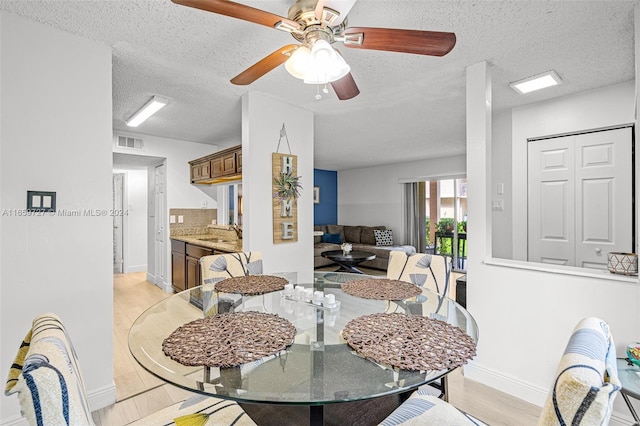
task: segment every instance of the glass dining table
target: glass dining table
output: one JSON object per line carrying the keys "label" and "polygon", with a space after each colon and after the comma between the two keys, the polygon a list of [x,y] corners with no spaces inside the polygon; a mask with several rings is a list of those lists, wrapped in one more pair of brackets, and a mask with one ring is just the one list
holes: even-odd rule
{"label": "glass dining table", "polygon": [[[341,290],[341,284],[368,277],[359,274],[311,271],[305,272],[271,273],[287,279],[290,283],[328,295],[334,295],[336,305],[330,308],[299,300],[294,296],[286,296],[282,290],[253,296],[216,292],[212,287],[200,286],[173,295],[152,306],[137,318],[130,329],[128,341],[131,354],[144,368],[164,381],[193,392],[234,400],[240,403],[304,405],[309,407],[311,425],[323,424],[323,406],[330,404],[367,400],[410,391],[424,384],[440,380],[449,373],[449,369],[434,371],[408,371],[377,363],[360,356],[343,340],[341,332],[348,322],[360,316],[379,313],[399,313],[409,315],[419,315],[444,321],[461,329],[476,343],[478,338],[478,328],[472,314],[454,301],[423,288],[422,294],[410,299],[393,301],[366,299],[349,295]],[[233,368],[186,367],[163,353],[163,340],[180,326],[208,315],[223,312],[241,312],[256,311],[274,314],[286,319],[296,327],[294,343],[281,353]]]}

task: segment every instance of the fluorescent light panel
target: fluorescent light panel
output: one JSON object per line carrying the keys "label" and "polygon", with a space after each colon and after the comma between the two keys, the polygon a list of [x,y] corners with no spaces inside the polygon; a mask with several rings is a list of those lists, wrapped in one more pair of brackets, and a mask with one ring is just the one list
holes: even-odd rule
{"label": "fluorescent light panel", "polygon": [[552,70],[521,80],[509,84],[514,90],[521,94],[525,94],[534,91],[557,85],[562,83],[562,81],[558,74],[553,70]]}
{"label": "fluorescent light panel", "polygon": [[163,107],[168,104],[169,100],[166,98],[158,96],[153,96],[149,101],[132,116],[126,122],[127,126],[132,127],[136,127],[145,121]]}

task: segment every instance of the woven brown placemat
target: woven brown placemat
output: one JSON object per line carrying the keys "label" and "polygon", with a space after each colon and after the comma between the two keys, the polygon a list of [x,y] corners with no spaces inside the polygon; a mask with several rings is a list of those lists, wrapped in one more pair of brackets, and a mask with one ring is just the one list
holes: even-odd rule
{"label": "woven brown placemat", "polygon": [[373,361],[406,370],[418,371],[452,369],[463,365],[476,354],[476,344],[463,330],[442,321],[416,315],[408,315],[396,313],[380,313],[360,317],[348,322],[342,332],[343,337],[351,347],[355,349],[358,354]]}
{"label": "woven brown placemat", "polygon": [[196,320],[183,325],[177,329],[162,342],[163,352],[172,359],[184,365],[192,366],[231,367],[258,360],[264,357],[278,353],[293,343],[296,333],[296,328],[289,321],[274,314],[249,311],[250,312],[224,313]]}
{"label": "woven brown placemat", "polygon": [[422,290],[416,285],[402,281],[386,279],[374,279],[368,278],[366,279],[361,279],[342,284],[341,288],[345,293],[362,298],[384,300],[401,300],[410,298],[421,294]]}
{"label": "woven brown placemat", "polygon": [[284,289],[284,285],[288,283],[288,282],[285,278],[268,275],[251,275],[247,276],[231,277],[218,282],[215,285],[215,289],[221,292],[234,293],[246,295],[255,295],[267,293]]}

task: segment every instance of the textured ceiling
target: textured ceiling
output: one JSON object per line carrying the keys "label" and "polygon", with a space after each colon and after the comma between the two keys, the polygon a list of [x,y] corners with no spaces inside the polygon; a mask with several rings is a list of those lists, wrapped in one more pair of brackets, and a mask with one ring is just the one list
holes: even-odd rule
{"label": "textured ceiling", "polygon": [[[442,58],[339,47],[362,93],[354,99],[340,102],[332,92],[318,101],[313,98],[317,89],[291,77],[282,65],[248,86],[233,86],[228,80],[281,46],[295,42],[289,34],[233,18],[176,5],[167,0],[82,0],[18,1],[0,0],[0,9],[112,46],[113,56],[113,129],[128,130],[123,121],[153,94],[169,97],[172,103],[137,129],[140,133],[225,146],[241,143],[241,95],[252,89],[315,112],[315,168],[335,170],[427,158],[435,158],[465,153],[465,67],[484,60],[490,63],[493,75],[493,107],[496,111],[634,79],[633,9],[640,1],[381,1],[359,0],[348,15],[348,26],[360,26],[448,31],[456,33],[457,43],[452,52]],[[564,80],[564,85],[534,94],[517,95],[507,83],[554,68]],[[241,2],[285,17],[292,1],[246,0]],[[273,139],[277,140],[280,123],[275,123]]]}

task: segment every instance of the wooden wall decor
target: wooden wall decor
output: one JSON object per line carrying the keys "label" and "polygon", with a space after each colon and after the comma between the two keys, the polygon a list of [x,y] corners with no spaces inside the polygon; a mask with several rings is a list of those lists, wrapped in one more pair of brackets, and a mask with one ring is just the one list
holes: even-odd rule
{"label": "wooden wall decor", "polygon": [[272,179],[273,207],[272,211],[273,215],[273,240],[274,244],[298,241],[297,198],[301,187],[297,173],[297,156],[290,154],[272,153]]}
{"label": "wooden wall decor", "polygon": [[[300,178],[297,174],[297,156],[291,154],[291,150],[284,122],[281,129],[276,152],[272,154],[272,191],[273,240],[274,244],[298,241],[297,199],[300,195],[301,185]],[[279,153],[280,143],[284,137],[288,147],[289,155]]]}

